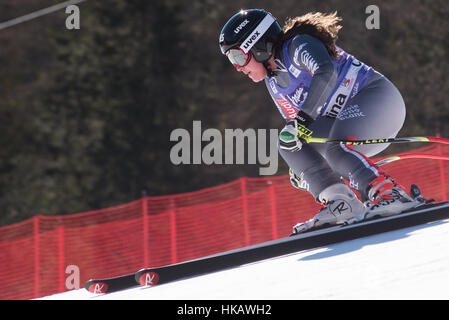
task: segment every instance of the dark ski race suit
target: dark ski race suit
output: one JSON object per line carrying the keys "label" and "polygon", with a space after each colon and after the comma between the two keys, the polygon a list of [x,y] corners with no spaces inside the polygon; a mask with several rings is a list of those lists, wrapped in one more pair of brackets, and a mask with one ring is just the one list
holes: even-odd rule
{"label": "dark ski race suit", "polygon": [[[265,79],[266,86],[281,114],[286,120],[294,119],[298,111],[302,110],[316,120],[309,127],[313,132],[314,137],[333,139],[370,139],[395,137],[404,123],[406,111],[403,99],[399,91],[386,77],[339,48],[340,55],[334,59],[330,58],[324,45],[320,40],[309,35],[301,34],[285,42],[275,56],[276,69],[273,76]],[[366,191],[370,182],[384,173],[368,158],[377,154],[387,148],[389,144],[377,144],[354,146],[335,144],[310,143],[303,145],[302,149],[296,152],[287,151],[279,148],[280,154],[293,171],[301,180],[301,187],[311,193],[316,198],[326,188],[341,181],[340,176],[349,181],[351,188],[359,191],[364,200],[367,196]]]}

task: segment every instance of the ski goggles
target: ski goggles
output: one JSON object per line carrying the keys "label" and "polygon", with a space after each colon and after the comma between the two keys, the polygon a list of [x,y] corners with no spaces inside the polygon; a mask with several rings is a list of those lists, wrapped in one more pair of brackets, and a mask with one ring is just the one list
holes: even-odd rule
{"label": "ski goggles", "polygon": [[231,63],[236,67],[243,67],[245,66],[250,62],[251,58],[251,53],[245,53],[242,49],[238,48],[234,48],[229,50],[228,50],[226,54]]}

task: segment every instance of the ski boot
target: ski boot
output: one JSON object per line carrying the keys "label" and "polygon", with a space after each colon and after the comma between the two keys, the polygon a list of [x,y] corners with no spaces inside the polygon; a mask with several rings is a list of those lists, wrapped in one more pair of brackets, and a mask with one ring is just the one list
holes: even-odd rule
{"label": "ski boot", "polygon": [[313,218],[305,222],[299,223],[293,227],[292,236],[301,233],[314,229],[334,225],[343,224],[349,219],[362,214],[366,211],[365,205],[361,202],[350,188],[345,183],[338,183],[328,187],[318,195],[318,200],[325,205]]}
{"label": "ski boot", "polygon": [[430,201],[424,199],[419,189],[416,185],[412,185],[410,192],[411,196],[405,192],[403,187],[394,182],[389,176],[380,176],[369,183],[368,200],[364,203],[367,210],[363,213],[350,219],[345,223],[350,224],[377,217],[386,217],[402,213],[403,212],[415,208]]}

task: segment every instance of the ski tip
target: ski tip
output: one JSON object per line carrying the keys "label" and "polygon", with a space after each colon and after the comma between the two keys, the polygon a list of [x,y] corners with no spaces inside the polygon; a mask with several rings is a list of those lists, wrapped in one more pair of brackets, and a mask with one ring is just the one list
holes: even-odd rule
{"label": "ski tip", "polygon": [[107,292],[108,290],[108,286],[106,283],[102,282],[95,282],[87,281],[85,287],[89,292],[96,294],[103,294]]}
{"label": "ski tip", "polygon": [[153,286],[158,284],[159,280],[159,276],[156,272],[148,271],[146,272],[139,272],[138,275],[138,279],[137,279],[140,285],[145,286]]}

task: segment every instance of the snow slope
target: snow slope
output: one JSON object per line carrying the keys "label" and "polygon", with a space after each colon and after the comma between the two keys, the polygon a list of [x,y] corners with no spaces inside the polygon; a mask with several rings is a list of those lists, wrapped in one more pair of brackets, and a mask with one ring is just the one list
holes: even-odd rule
{"label": "snow slope", "polygon": [[122,300],[126,299],[196,300],[239,300],[248,299],[252,300],[329,299],[449,299],[449,220],[445,220],[358,239],[262,261],[223,271],[149,288],[139,287],[105,295],[94,295],[83,289],[75,290],[42,298],[45,299],[109,299]]}

